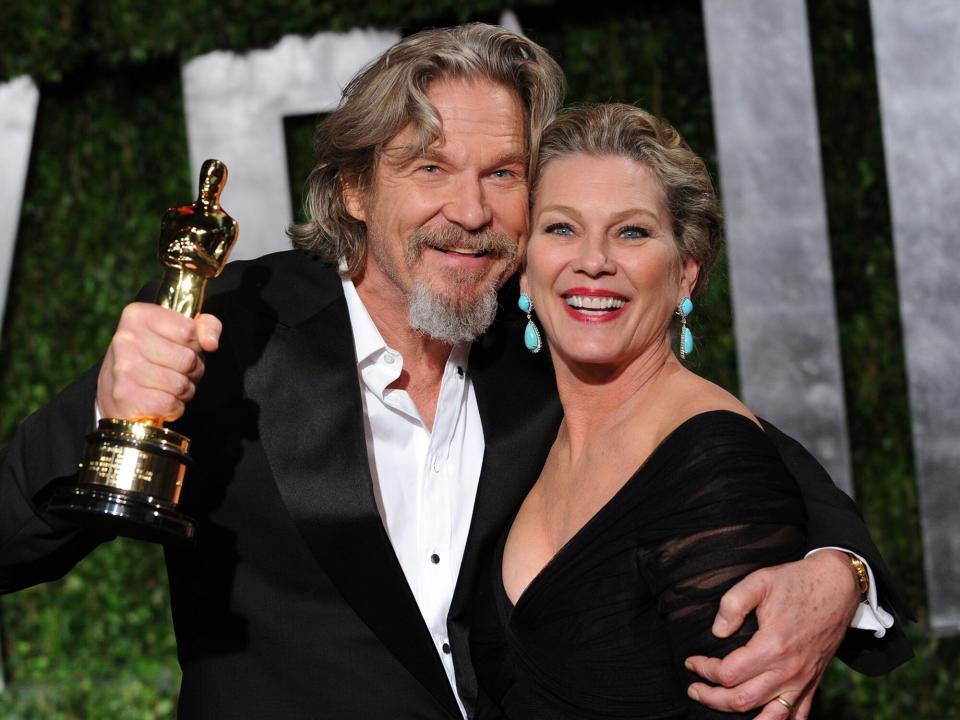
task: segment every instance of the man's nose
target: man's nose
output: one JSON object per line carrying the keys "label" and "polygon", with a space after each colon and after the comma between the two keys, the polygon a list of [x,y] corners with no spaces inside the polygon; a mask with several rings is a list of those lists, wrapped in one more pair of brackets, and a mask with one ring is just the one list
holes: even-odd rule
{"label": "man's nose", "polygon": [[460,226],[467,230],[478,230],[490,224],[492,220],[492,210],[486,199],[486,194],[480,179],[464,179],[457,183],[451,188],[452,193],[443,208],[443,214],[447,220]]}

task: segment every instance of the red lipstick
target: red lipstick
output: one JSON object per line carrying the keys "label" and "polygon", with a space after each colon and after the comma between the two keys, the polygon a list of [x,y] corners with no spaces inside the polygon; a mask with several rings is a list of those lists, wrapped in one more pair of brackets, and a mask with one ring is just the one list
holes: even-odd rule
{"label": "red lipstick", "polygon": [[625,301],[621,308],[605,310],[599,313],[587,312],[580,308],[574,308],[566,302],[563,303],[567,314],[576,321],[587,323],[598,323],[609,322],[621,316],[630,301],[621,294],[604,288],[575,287],[564,291],[560,296],[565,299],[574,296],[614,298]]}

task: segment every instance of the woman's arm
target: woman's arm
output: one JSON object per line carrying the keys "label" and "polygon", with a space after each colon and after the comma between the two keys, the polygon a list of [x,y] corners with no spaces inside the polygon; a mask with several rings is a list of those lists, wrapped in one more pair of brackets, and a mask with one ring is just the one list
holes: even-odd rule
{"label": "woman's arm", "polygon": [[[757,570],[801,559],[806,545],[804,533],[805,509],[794,479],[787,473],[772,447],[760,434],[722,434],[722,428],[700,443],[694,459],[673,490],[681,499],[681,505],[666,518],[662,542],[643,544],[638,555],[641,571],[656,595],[659,613],[666,624],[678,673],[689,684],[699,679],[684,665],[688,655],[726,656],[745,646],[757,629],[757,619],[753,614],[733,633],[721,638],[712,632],[714,618],[722,596],[734,585]],[[691,718],[730,717],[690,699],[688,713]],[[739,711],[738,717],[756,717],[754,706],[726,709]]]}

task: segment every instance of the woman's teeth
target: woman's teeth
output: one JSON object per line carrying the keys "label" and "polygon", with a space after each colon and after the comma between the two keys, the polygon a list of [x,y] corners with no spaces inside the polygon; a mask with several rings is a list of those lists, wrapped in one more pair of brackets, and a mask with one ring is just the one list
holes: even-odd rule
{"label": "woman's teeth", "polygon": [[564,298],[568,305],[578,310],[597,311],[604,312],[621,308],[627,303],[625,299],[606,296],[583,296],[575,295]]}

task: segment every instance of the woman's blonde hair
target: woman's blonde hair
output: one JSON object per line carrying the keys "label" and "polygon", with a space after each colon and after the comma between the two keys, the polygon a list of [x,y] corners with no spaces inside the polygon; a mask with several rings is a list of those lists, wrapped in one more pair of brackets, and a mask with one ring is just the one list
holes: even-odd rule
{"label": "woman's blonde hair", "polygon": [[529,170],[535,165],[542,130],[562,102],[564,87],[563,72],[545,49],[523,37],[496,26],[474,23],[455,27],[427,30],[402,40],[356,75],[344,90],[340,106],[319,125],[314,136],[315,162],[307,184],[305,202],[308,221],[290,226],[288,233],[297,246],[318,253],[332,263],[345,258],[347,275],[354,277],[363,265],[367,249],[365,225],[348,214],[343,197],[344,181],[354,183],[363,191],[370,191],[378,159],[387,142],[411,123],[418,136],[410,149],[411,157],[444,137],[440,115],[426,96],[431,83],[439,79],[484,79],[513,90],[522,104],[526,126],[526,149],[530,157]]}
{"label": "woman's blonde hair", "polygon": [[701,266],[694,292],[696,296],[701,295],[706,286],[708,276],[722,245],[722,220],[712,179],[703,160],[691,150],[681,136],[671,125],[642,109],[627,104],[597,104],[576,107],[563,112],[543,133],[536,170],[531,189],[531,200],[535,196],[537,181],[546,165],[556,159],[576,154],[626,157],[649,166],[658,178],[663,189],[675,239],[682,263],[692,258]]}

